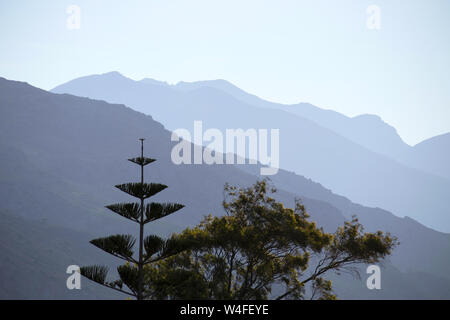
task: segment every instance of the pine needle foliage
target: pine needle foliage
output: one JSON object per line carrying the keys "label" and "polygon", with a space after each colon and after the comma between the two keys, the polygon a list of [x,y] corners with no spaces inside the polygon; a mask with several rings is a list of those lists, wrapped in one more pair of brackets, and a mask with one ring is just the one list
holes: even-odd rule
{"label": "pine needle foliage", "polygon": [[[160,203],[152,202],[145,205],[145,200],[168,188],[164,184],[144,182],[144,167],[157,160],[143,156],[143,143],[144,139],[140,139],[141,143],[141,156],[127,159],[141,167],[141,181],[115,185],[118,189],[138,199],[138,202],[112,204],[105,207],[115,213],[138,224],[139,228],[139,236],[137,240],[131,235],[114,235],[91,240],[90,243],[108,253],[127,262],[117,268],[120,279],[113,281],[107,281],[109,267],[98,265],[88,266],[80,268],[80,273],[87,278],[99,284],[129,295],[141,300],[148,298],[148,294],[144,291],[143,274],[145,265],[170,257],[185,250],[187,246],[174,238],[165,240],[155,235],[149,235],[144,238],[144,226],[148,223],[167,216],[183,208],[183,205],[176,203]],[[137,253],[133,250],[137,242],[138,248]]]}

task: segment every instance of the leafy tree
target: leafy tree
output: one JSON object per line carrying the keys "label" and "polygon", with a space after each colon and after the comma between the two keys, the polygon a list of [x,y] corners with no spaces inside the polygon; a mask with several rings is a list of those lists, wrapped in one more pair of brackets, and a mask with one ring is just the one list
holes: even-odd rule
{"label": "leafy tree", "polygon": [[308,221],[308,216],[303,205],[297,200],[295,209],[287,208],[269,196],[267,182],[263,180],[248,188],[240,189],[226,185],[225,189],[227,196],[223,203],[227,214],[222,217],[207,216],[198,227],[185,229],[182,233],[172,237],[189,246],[190,250],[145,268],[146,291],[155,299],[304,299],[307,293],[311,294],[311,298],[328,299],[336,299],[332,291],[331,281],[325,279],[324,275],[330,271],[338,272],[342,271],[357,272],[356,265],[360,263],[373,263],[378,262],[388,255],[397,243],[395,238],[380,231],[376,233],[364,233],[361,225],[356,218],[346,223],[333,234],[326,233],[313,222]]}
{"label": "leafy tree", "polygon": [[145,204],[145,200],[167,188],[166,185],[155,183],[144,183],[144,167],[157,160],[150,158],[144,157],[143,146],[144,139],[140,139],[141,143],[141,157],[127,159],[141,167],[141,181],[137,183],[130,183],[115,185],[119,189],[141,201],[134,203],[122,203],[105,206],[112,211],[138,224],[139,228],[138,251],[136,258],[133,250],[136,240],[132,235],[113,235],[108,237],[91,240],[90,243],[116,257],[127,262],[117,268],[120,279],[113,281],[107,281],[108,267],[99,265],[89,266],[80,268],[81,274],[89,279],[102,285],[135,297],[139,300],[147,298],[144,291],[143,274],[145,265],[159,261],[184,251],[182,244],[176,238],[164,240],[155,235],[150,235],[144,238],[144,226],[148,223],[169,215],[183,208],[183,205],[175,203],[157,203],[153,202]]}

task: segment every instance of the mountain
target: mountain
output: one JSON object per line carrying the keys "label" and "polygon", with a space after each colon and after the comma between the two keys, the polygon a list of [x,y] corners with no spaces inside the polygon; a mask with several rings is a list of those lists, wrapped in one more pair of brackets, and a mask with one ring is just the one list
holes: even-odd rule
{"label": "mountain", "polygon": [[392,158],[414,168],[450,179],[450,160],[448,152],[450,148],[450,133],[445,134],[430,138],[412,147],[402,140],[395,128],[386,123],[378,115],[365,114],[353,117],[349,117],[332,110],[323,109],[308,103],[301,103],[290,105],[286,105],[267,101],[249,93],[224,80],[208,80],[210,81],[180,82],[174,87],[180,90],[187,91],[203,87],[209,87],[219,89],[248,104],[261,107],[279,109],[295,114],[313,121],[370,150]]}
{"label": "mountain", "polygon": [[188,83],[183,81],[176,84],[175,88],[184,91],[189,91],[203,87],[208,87],[217,89],[227,93],[240,100],[248,104],[260,107],[283,110],[310,120],[341,135],[346,138],[363,146],[372,151],[391,157],[395,154],[395,159],[400,158],[412,148],[404,142],[393,127],[382,121],[379,116],[366,114],[351,118],[332,110],[322,109],[311,104],[307,103],[301,103],[290,105],[286,105],[267,101],[248,93],[243,90],[224,80],[210,80],[208,81],[200,81]]}
{"label": "mountain", "polygon": [[446,133],[426,140],[414,146],[412,152],[407,155],[410,163],[417,168],[427,168],[432,173],[450,179],[450,133]]}
{"label": "mountain", "polygon": [[124,296],[116,292],[87,281],[82,281],[81,290],[68,290],[65,285],[68,275],[66,271],[69,265],[91,264],[93,262],[111,265],[117,264],[117,261],[106,255],[99,253],[94,247],[89,244],[89,240],[93,238],[91,235],[66,228],[49,226],[41,221],[26,219],[10,212],[4,212],[0,210],[0,232],[1,236],[0,249],[0,299],[102,299],[123,299]]}
{"label": "mountain", "polygon": [[[65,290],[66,269],[69,264],[109,263],[116,261],[103,252],[89,245],[88,239],[115,233],[136,233],[135,225],[104,209],[104,205],[129,200],[126,195],[115,189],[112,185],[138,179],[137,169],[125,159],[138,153],[139,145],[137,138],[146,137],[146,154],[157,159],[146,172],[146,179],[167,184],[169,188],[158,195],[157,201],[165,200],[176,201],[187,205],[184,209],[152,225],[152,231],[163,236],[198,223],[204,215],[211,213],[217,215],[224,213],[221,207],[225,182],[241,186],[249,186],[257,180],[260,167],[248,165],[174,165],[169,158],[174,143],[170,140],[171,133],[151,117],[121,105],[64,94],[54,94],[23,83],[0,78],[0,192],[1,237],[0,264],[0,296],[6,298],[62,298],[67,299],[90,298],[123,298],[83,280],[81,292]],[[450,267],[450,235],[432,230],[409,218],[400,218],[387,211],[358,205],[311,180],[281,169],[278,175],[272,176],[272,183],[278,188],[277,199],[292,207],[295,198],[300,197],[314,221],[328,231],[334,230],[353,214],[358,216],[367,230],[386,230],[397,236],[401,243],[382,269],[382,276],[387,282],[381,291],[369,291],[365,286],[365,273],[361,279],[335,277],[336,292],[346,298],[450,298],[450,276],[446,273]],[[421,279],[412,281],[419,274]]]}
{"label": "mountain", "polygon": [[[209,81],[181,82],[172,87],[186,92],[203,87],[210,87],[223,91],[248,104],[260,107],[277,109],[286,111],[313,121],[322,126],[372,151],[389,157],[413,168],[446,178],[450,178],[450,160],[448,154],[450,143],[449,133],[430,138],[412,147],[402,140],[395,128],[386,123],[377,115],[365,114],[353,117],[349,117],[332,110],[323,109],[308,103],[301,103],[290,105],[286,105],[267,101],[249,93],[224,80],[207,80]],[[431,147],[425,147],[428,143]]]}
{"label": "mountain", "polygon": [[[390,259],[394,265],[404,272],[418,271],[427,273],[446,278],[447,270],[447,266],[446,257],[439,254],[435,254],[434,250],[441,252],[450,252],[450,246],[446,244],[449,234],[434,231],[426,227],[414,220],[408,217],[400,218],[385,210],[378,208],[370,208],[357,204],[342,196],[334,194],[333,192],[320,184],[283,170],[278,174],[270,178],[276,186],[282,186],[283,190],[301,194],[301,197],[307,199],[320,199],[338,210],[346,219],[350,219],[353,215],[357,216],[359,220],[364,226],[366,231],[375,232],[378,230],[383,230],[399,237],[401,243],[400,247]],[[251,174],[259,176],[259,171],[257,167],[240,165],[239,169]],[[315,216],[323,221],[328,219],[325,217]],[[409,265],[414,265],[414,268],[410,268]],[[421,253],[416,252],[419,249]]]}
{"label": "mountain", "polygon": [[[268,106],[273,103],[262,103],[266,106],[248,104],[259,99],[244,93],[222,81],[213,81],[214,86],[208,86],[203,83],[186,84],[182,83],[173,86],[153,80],[133,81],[116,72],[91,76],[76,79],[55,88],[52,92],[65,93],[107,101],[111,103],[122,103],[138,111],[148,114],[171,130],[186,128],[192,132],[193,120],[202,120],[204,128],[216,128],[224,132],[227,128],[259,129],[280,129],[280,168],[299,173],[321,183],[336,192],[365,205],[384,208],[400,216],[409,216],[437,230],[450,231],[450,217],[448,210],[450,203],[450,183],[448,179],[413,168],[394,159],[372,150],[308,118]],[[375,116],[363,116],[352,120],[353,126],[360,129],[373,127],[387,136],[396,134],[394,129],[382,123]],[[365,139],[377,142],[377,135],[382,133],[368,133]],[[331,112],[330,120],[344,117]],[[402,143],[399,137],[390,148]],[[344,122],[336,126],[351,128]],[[239,99],[228,93],[239,94]]]}

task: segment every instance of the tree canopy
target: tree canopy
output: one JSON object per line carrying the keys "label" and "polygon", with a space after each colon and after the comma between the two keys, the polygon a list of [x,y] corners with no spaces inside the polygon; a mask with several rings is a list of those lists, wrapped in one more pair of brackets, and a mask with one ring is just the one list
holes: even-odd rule
{"label": "tree canopy", "polygon": [[300,201],[296,201],[295,208],[288,208],[270,196],[277,190],[269,187],[265,179],[246,189],[225,185],[226,197],[222,203],[227,215],[220,217],[207,216],[197,227],[186,229],[179,234],[174,234],[171,239],[190,249],[179,254],[145,267],[145,285],[146,295],[154,299],[302,299],[306,298],[335,299],[331,282],[323,276],[330,271],[345,271],[358,273],[355,266],[361,263],[377,263],[389,255],[397,243],[396,238],[380,231],[373,233],[364,233],[362,226],[355,217],[338,228],[334,234],[326,233],[310,220],[305,208]]}

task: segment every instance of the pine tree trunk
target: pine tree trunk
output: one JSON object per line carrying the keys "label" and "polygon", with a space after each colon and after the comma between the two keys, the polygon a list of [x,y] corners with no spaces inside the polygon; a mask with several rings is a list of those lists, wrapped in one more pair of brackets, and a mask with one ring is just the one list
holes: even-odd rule
{"label": "pine tree trunk", "polygon": [[[138,291],[137,300],[143,300],[143,244],[144,214],[144,198],[141,198],[141,204],[140,227],[139,250],[139,254],[138,277]],[[143,185],[144,181],[144,165],[141,165],[141,182]],[[143,159],[143,140],[141,140],[141,156]]]}

